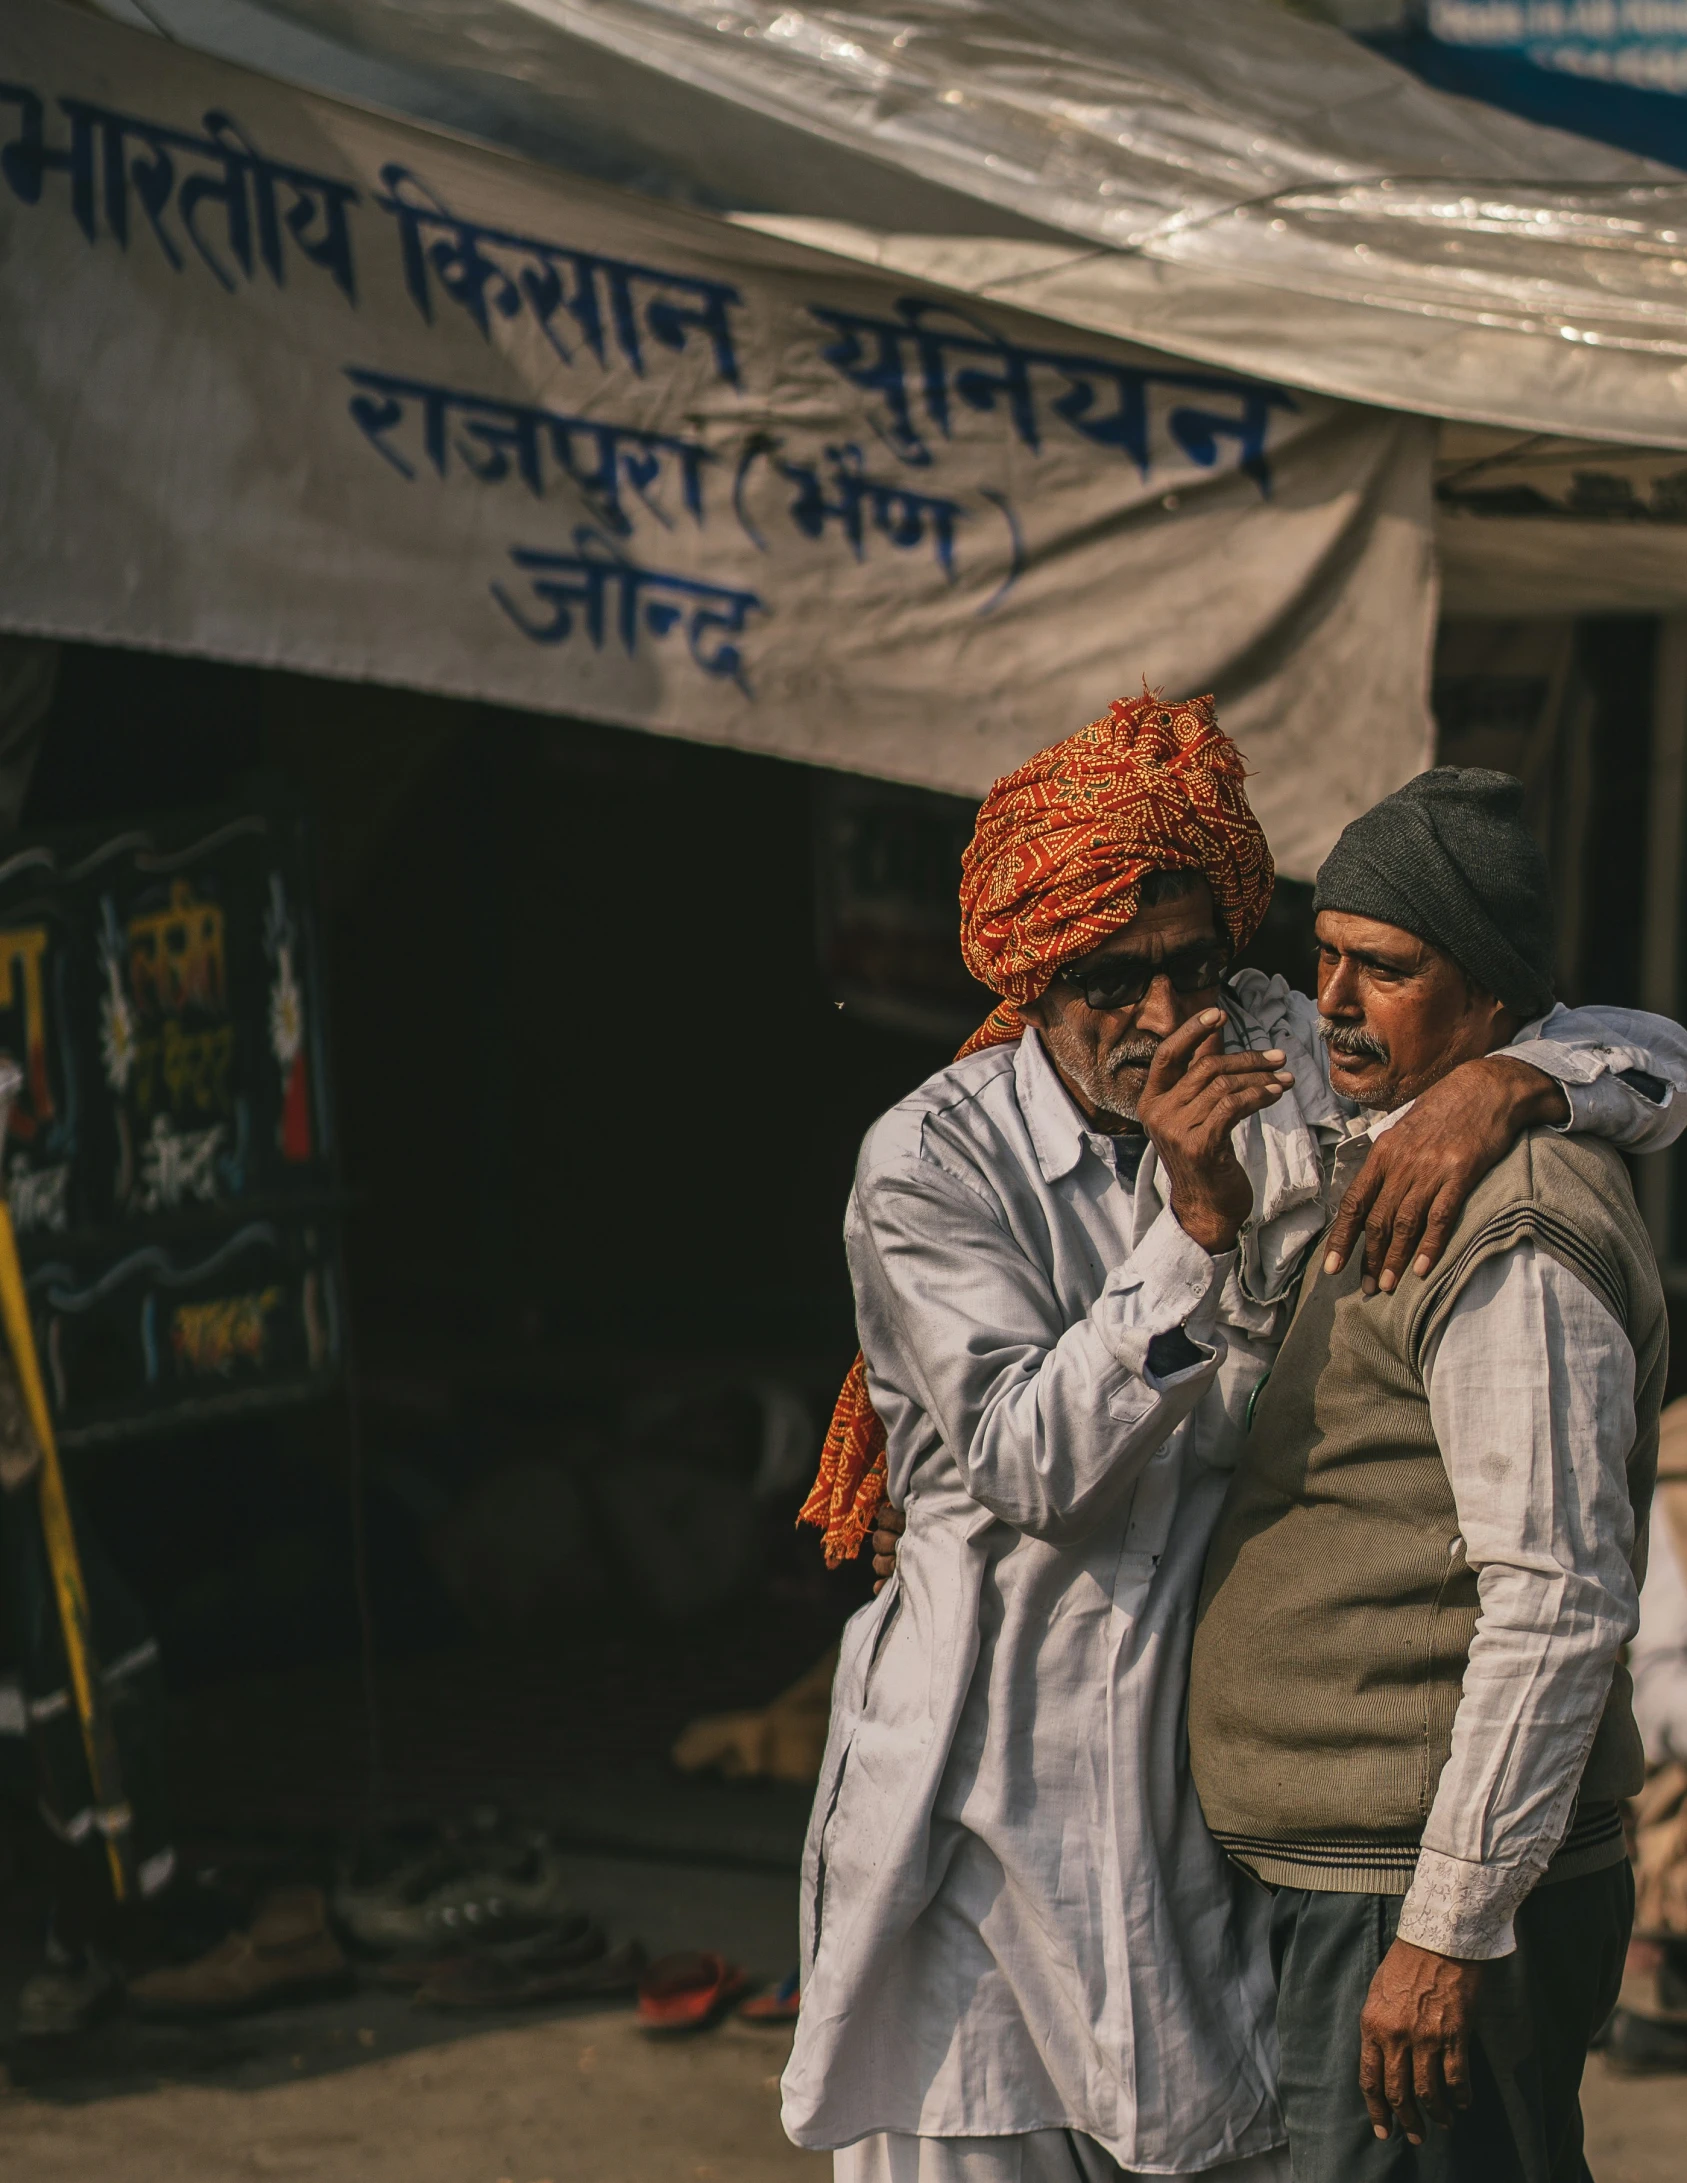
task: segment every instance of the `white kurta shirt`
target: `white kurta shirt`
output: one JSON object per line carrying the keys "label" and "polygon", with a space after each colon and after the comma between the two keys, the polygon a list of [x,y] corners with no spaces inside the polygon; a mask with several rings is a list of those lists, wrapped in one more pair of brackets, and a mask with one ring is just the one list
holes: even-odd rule
{"label": "white kurta shirt", "polygon": [[[1263,1895],[1235,1874],[1205,1831],[1189,1776],[1183,1721],[1193,1617],[1204,1558],[1255,1387],[1269,1363],[1307,1246],[1326,1224],[1324,1153],[1363,1124],[1330,1092],[1313,1004],[1278,981],[1243,972],[1233,983],[1230,1043],[1288,1051],[1296,1089],[1236,1134],[1256,1203],[1237,1252],[1215,1262],[1186,1236],[1166,1206],[1152,1146],[1127,1189],[1116,1142],[1086,1125],[1033,1035],[944,1069],[877,1123],[864,1144],[845,1227],[870,1387],[887,1429],[891,1495],[911,1513],[894,1580],[847,1627],[803,1875],[803,2008],[784,2084],[784,2126],[800,2145],[840,2146],[876,2130],[973,2137],[1069,2126],[1099,2140],[1126,2169],[1192,2171],[1280,2143]],[[1567,1083],[1575,1122],[1644,1148],[1675,1136],[1687,1082],[1687,1035],[1656,1018],[1556,1010],[1526,1057]],[[1181,1326],[1204,1351],[1201,1362],[1161,1379],[1148,1364],[1153,1337]],[[1656,1105],[1614,1079],[1642,1069],[1669,1087]]]}

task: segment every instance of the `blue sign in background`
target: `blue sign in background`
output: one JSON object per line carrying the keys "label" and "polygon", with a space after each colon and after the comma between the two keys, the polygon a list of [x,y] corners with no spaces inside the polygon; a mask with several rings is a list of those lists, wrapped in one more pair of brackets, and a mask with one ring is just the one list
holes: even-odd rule
{"label": "blue sign in background", "polygon": [[1547,126],[1560,128],[1675,166],[1687,165],[1687,0],[1430,0],[1422,23],[1374,35],[1366,41],[1437,88],[1485,101]]}

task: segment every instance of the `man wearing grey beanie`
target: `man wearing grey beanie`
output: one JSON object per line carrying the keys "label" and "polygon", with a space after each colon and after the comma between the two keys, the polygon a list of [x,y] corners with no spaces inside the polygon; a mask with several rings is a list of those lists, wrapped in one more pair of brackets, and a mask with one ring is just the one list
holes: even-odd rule
{"label": "man wearing grey beanie", "polygon": [[[1236,1862],[1271,1889],[1284,2105],[1295,2183],[1514,2178],[1520,2183],[1583,2183],[1579,2082],[1590,2040],[1615,2001],[1634,1902],[1617,1802],[1640,1786],[1644,1764],[1620,1650],[1634,1632],[1668,1345],[1659,1277],[1620,1157],[1593,1139],[1532,1129],[1470,1196],[1437,1263],[1371,1280],[1334,1250],[1308,1266],[1292,1326],[1263,1388],[1206,1567],[1188,1705],[1191,1763],[1210,1829]],[[1317,876],[1318,1000],[1334,1086],[1362,1111],[1337,1162],[1357,1163],[1421,1093],[1464,1060],[1504,1045],[1552,1006],[1550,891],[1543,857],[1523,826],[1521,784],[1497,772],[1441,768],[1418,777],[1347,828]]]}
{"label": "man wearing grey beanie", "polygon": [[1553,1005],[1553,932],[1548,871],[1542,850],[1523,823],[1523,785],[1512,776],[1491,770],[1443,766],[1416,777],[1347,826],[1318,872],[1314,911],[1360,915],[1410,932],[1448,954],[1475,983],[1498,996],[1520,1023],[1542,1015]]}

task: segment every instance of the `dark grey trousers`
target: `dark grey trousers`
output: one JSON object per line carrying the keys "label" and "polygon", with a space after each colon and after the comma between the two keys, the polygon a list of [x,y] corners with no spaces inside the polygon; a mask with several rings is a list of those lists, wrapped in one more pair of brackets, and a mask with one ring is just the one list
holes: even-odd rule
{"label": "dark grey trousers", "polygon": [[1516,1952],[1489,1964],[1478,1998],[1471,2068],[1473,2103],[1446,2132],[1432,2124],[1423,2145],[1414,2148],[1398,2128],[1387,2142],[1377,2140],[1359,2087],[1360,2015],[1373,1977],[1394,1937],[1402,1898],[1279,1889],[1273,1904],[1272,1945],[1278,1980],[1282,2100],[1288,2129],[1293,2183],[1589,2183],[1578,2092],[1589,2044],[1616,2001],[1634,1909],[1633,1880],[1626,1862],[1582,1878],[1540,1887],[1526,1899],[1515,1921]]}

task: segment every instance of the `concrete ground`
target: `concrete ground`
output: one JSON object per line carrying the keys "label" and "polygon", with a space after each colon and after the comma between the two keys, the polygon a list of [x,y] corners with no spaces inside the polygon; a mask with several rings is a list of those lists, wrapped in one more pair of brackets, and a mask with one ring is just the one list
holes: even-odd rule
{"label": "concrete ground", "polygon": [[[196,2034],[116,2022],[75,2050],[55,2054],[11,2048],[0,2098],[0,2174],[19,2183],[555,2183],[827,2183],[827,2159],[791,2148],[777,2124],[777,2079],[790,2041],[731,2022],[704,2037],[658,2044],[639,2032],[628,2008],[486,2021],[430,2015],[387,1991],[370,1988],[344,2000]],[[578,1899],[603,1919],[616,1939],[637,1931],[654,1953],[681,1946],[717,1946],[771,1979],[794,1957],[794,1889],[786,1878],[581,1857],[573,1870]],[[1616,2080],[1595,2059],[1587,2091],[1591,2166],[1598,2183],[1680,2183],[1687,2135],[1687,2079]]]}
{"label": "concrete ground", "polygon": [[[245,2092],[202,2085],[169,2085],[70,2108],[16,2092],[0,2100],[0,2172],[36,2183],[268,2183],[291,2177],[302,2183],[826,2183],[828,2160],[791,2148],[777,2125],[775,2085],[787,2042],[733,2026],[682,2046],[652,2047],[622,2011],[536,2024],[384,2059],[372,2055],[353,2072]],[[1687,2081],[1612,2081],[1596,2067],[1589,2095],[1590,2163],[1598,2183],[1679,2183],[1687,2132]]]}
{"label": "concrete ground", "polygon": [[1687,2162],[1687,2077],[1627,2078],[1608,2071],[1599,2057],[1594,2058],[1584,2087],[1583,2104],[1588,2127],[1588,2161],[1596,2183],[1679,2183]]}
{"label": "concrete ground", "polygon": [[383,2059],[374,2054],[352,2071],[247,2092],[203,2084],[177,2084],[72,2107],[16,2092],[0,2102],[0,2172],[29,2183],[316,2183],[765,2183],[826,2183],[829,2161],[791,2148],[778,2125],[775,2086],[789,2036],[758,2036],[736,2025],[686,2044],[655,2049],[623,2011],[534,2024]]}

